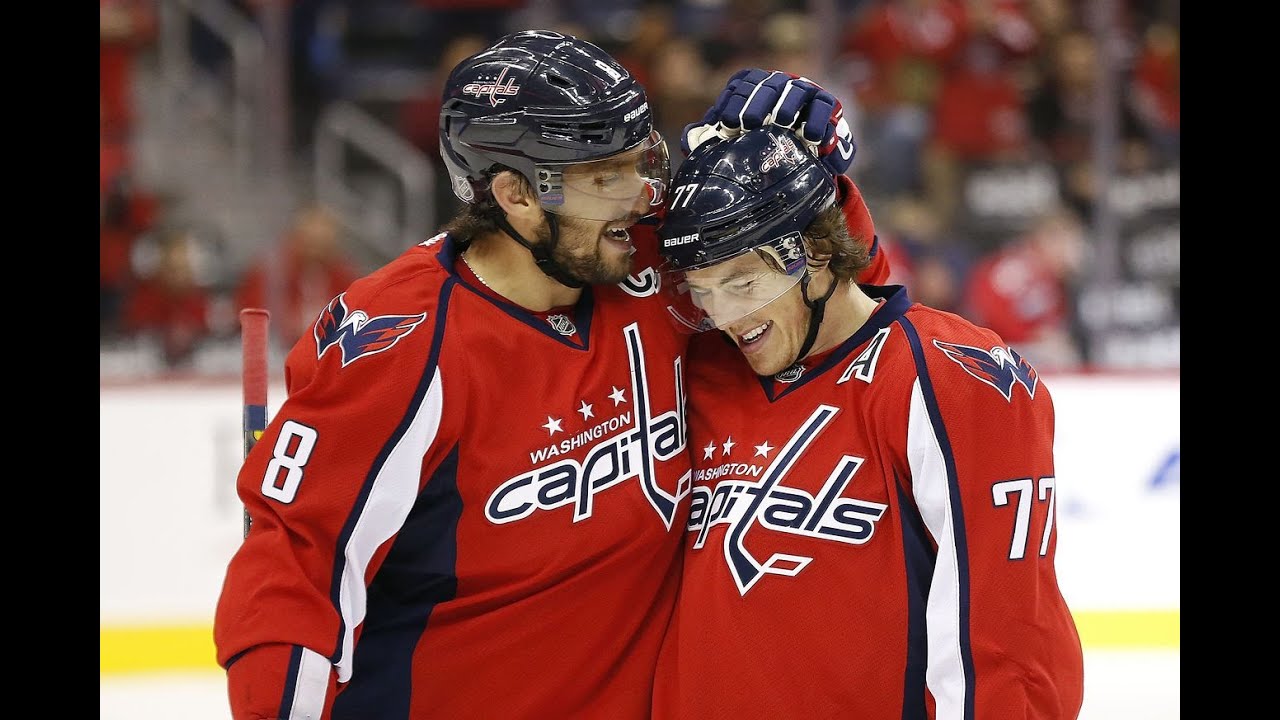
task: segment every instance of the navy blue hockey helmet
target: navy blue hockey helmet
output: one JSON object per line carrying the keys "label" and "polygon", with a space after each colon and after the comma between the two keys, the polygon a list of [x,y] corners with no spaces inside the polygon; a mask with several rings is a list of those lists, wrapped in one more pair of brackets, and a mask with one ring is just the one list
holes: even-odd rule
{"label": "navy blue hockey helmet", "polygon": [[769,304],[804,278],[808,264],[802,233],[822,211],[832,206],[838,194],[835,180],[811,152],[804,148],[790,130],[769,125],[725,140],[701,144],[684,162],[672,182],[670,203],[659,233],[664,275],[662,286],[672,294],[671,310],[684,327],[697,331],[723,327]]}
{"label": "navy blue hockey helmet", "polygon": [[441,154],[450,175],[455,194],[466,203],[488,200],[492,175],[505,168],[520,172],[537,191],[543,209],[560,214],[596,220],[616,220],[647,204],[651,211],[661,204],[670,177],[666,144],[656,131],[644,89],[622,65],[595,44],[553,31],[525,31],[502,37],[495,44],[457,64],[445,83],[440,121]]}

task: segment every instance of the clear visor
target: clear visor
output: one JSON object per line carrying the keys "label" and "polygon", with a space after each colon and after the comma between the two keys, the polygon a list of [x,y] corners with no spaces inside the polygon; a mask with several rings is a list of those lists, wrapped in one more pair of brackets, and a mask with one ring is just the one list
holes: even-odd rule
{"label": "clear visor", "polygon": [[604,159],[584,162],[537,166],[537,191],[544,210],[560,215],[599,221],[613,221],[630,217],[633,221],[657,211],[663,202],[670,179],[667,146],[660,133],[653,131],[645,141],[632,149]]}
{"label": "clear visor", "polygon": [[679,271],[664,271],[662,286],[668,297],[668,310],[678,327],[688,332],[699,332],[714,329],[725,329],[768,305],[798,284],[806,270],[805,262],[791,263],[794,269],[788,272],[777,251],[772,246],[761,246],[725,261],[702,268]]}

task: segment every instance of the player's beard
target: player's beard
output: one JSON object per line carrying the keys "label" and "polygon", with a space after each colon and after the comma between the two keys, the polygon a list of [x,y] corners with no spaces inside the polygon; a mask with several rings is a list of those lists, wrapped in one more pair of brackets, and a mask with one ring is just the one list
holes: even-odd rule
{"label": "player's beard", "polygon": [[600,244],[606,241],[602,237],[606,224],[598,221],[588,221],[566,216],[557,216],[558,236],[553,238],[549,222],[545,221],[537,229],[537,240],[550,250],[551,258],[573,278],[588,285],[614,285],[627,278],[632,268],[631,253],[603,252]]}

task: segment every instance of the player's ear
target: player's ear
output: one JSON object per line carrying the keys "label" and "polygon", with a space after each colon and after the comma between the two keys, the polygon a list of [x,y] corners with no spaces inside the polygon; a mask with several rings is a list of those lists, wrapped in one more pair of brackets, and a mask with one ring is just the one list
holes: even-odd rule
{"label": "player's ear", "polygon": [[511,220],[526,219],[536,220],[540,212],[540,208],[529,184],[523,176],[513,171],[504,171],[497,174],[492,181],[491,190],[497,204]]}

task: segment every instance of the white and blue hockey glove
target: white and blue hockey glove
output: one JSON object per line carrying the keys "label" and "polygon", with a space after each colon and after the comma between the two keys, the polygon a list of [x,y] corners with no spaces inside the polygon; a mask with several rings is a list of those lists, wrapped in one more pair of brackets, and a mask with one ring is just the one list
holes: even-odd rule
{"label": "white and blue hockey glove", "polygon": [[681,147],[686,155],[703,142],[713,138],[733,137],[743,131],[773,124],[791,129],[815,154],[833,175],[843,175],[848,169],[857,150],[840,101],[812,80],[786,72],[744,68],[730,78],[714,104],[700,121],[687,125],[682,132]]}

